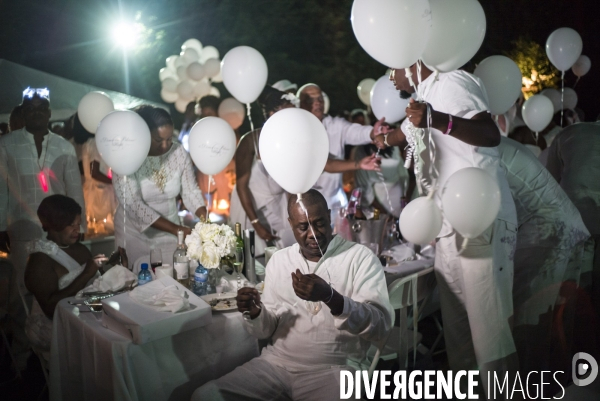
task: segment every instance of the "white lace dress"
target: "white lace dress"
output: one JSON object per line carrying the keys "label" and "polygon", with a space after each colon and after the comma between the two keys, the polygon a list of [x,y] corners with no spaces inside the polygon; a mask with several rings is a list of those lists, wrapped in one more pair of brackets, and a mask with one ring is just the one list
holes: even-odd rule
{"label": "white lace dress", "polygon": [[113,183],[118,203],[115,219],[115,237],[116,245],[126,248],[129,260],[135,261],[141,256],[149,255],[151,249],[161,249],[164,258],[171,257],[177,246],[177,239],[174,235],[156,229],[150,226],[161,217],[180,225],[176,201],[176,197],[180,195],[189,211],[193,213],[199,208],[205,205],[204,197],[197,184],[194,173],[191,159],[181,144],[173,143],[171,149],[162,156],[148,156],[137,172],[129,176],[113,175]]}
{"label": "white lace dress", "polygon": [[[61,290],[69,286],[83,271],[85,265],[81,265],[65,252],[57,246],[57,244],[48,240],[36,240],[28,243],[28,248],[29,254],[38,253],[44,253],[68,270],[68,273],[60,277],[58,281],[58,288]],[[31,312],[26,322],[25,331],[27,336],[35,350],[41,352],[44,357],[49,361],[49,357],[52,329],[52,320],[45,315],[36,299],[33,302]],[[90,284],[100,274],[98,273],[87,283]]]}

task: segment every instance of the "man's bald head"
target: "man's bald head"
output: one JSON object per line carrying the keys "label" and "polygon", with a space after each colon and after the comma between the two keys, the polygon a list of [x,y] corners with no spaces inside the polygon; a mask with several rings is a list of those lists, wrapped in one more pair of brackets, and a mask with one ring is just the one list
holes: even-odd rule
{"label": "man's bald head", "polygon": [[321,89],[318,85],[311,83],[302,86],[298,91],[297,96],[300,100],[300,108],[304,109],[310,112],[314,115],[321,121],[324,117],[324,100]]}
{"label": "man's bald head", "polygon": [[[319,210],[323,210],[325,213],[328,213],[328,205],[326,200],[322,194],[318,190],[312,189],[307,192],[303,194],[301,198],[304,205],[307,209],[312,206],[317,206]],[[293,194],[288,201],[288,214],[291,218],[292,211],[297,207],[300,208],[299,204],[297,201],[298,197],[297,194]]]}
{"label": "man's bald head", "polygon": [[331,218],[327,203],[322,194],[316,190],[312,189],[306,193],[302,194],[302,203],[306,209],[307,213],[302,210],[301,206],[297,201],[297,195],[292,195],[288,201],[288,220],[292,229],[294,236],[300,247],[302,254],[308,259],[312,261],[318,261],[321,256],[321,251],[325,252],[332,238]]}

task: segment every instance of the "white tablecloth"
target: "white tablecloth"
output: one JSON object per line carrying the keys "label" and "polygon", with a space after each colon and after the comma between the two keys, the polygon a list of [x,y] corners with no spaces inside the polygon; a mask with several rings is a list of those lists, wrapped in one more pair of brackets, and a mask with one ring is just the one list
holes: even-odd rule
{"label": "white tablecloth", "polygon": [[246,332],[242,325],[242,315],[237,312],[213,313],[212,324],[141,345],[135,345],[128,339],[102,326],[100,314],[82,311],[87,307],[70,306],[67,302],[68,298],[59,302],[54,315],[54,320],[50,368],[50,400],[189,400],[193,391],[206,382],[228,373],[238,366],[259,355],[257,340]]}

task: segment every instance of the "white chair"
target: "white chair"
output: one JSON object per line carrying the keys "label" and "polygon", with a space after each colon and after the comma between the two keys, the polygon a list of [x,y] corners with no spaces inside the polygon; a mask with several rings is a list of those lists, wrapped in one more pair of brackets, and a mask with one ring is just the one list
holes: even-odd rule
{"label": "white chair", "polygon": [[[390,302],[395,310],[399,310],[400,316],[399,327],[394,326],[385,342],[374,345],[369,349],[368,356],[372,361],[370,372],[375,368],[379,358],[387,361],[398,357],[400,368],[407,369],[409,352],[413,350],[413,365],[416,360],[417,347],[420,343],[422,336],[418,331],[418,322],[420,315],[420,310],[427,302],[436,285],[435,277],[432,267],[399,279],[388,286]],[[412,322],[408,320],[409,310],[412,306]]]}

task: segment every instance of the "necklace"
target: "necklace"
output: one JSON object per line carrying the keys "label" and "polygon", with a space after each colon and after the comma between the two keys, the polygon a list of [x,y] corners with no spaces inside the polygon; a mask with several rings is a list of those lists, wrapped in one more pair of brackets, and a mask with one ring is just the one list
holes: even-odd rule
{"label": "necklace", "polygon": [[[158,158],[154,159],[150,159],[152,164],[151,169],[151,179],[154,183],[159,189],[161,193],[164,193],[165,188],[168,178],[168,174],[166,170],[165,166],[163,162],[163,156],[159,156]],[[155,164],[155,160],[158,160],[158,168]]]}
{"label": "necklace", "polygon": [[[315,302],[311,301],[304,300],[305,306],[309,313],[313,315],[317,315],[322,309],[322,302],[320,301]],[[306,275],[307,274],[311,274],[310,269],[308,262],[308,261],[302,254],[300,250],[300,254],[306,265],[307,271]],[[329,274],[326,267],[325,271]],[[331,282],[329,282],[330,287],[331,286]]]}
{"label": "necklace", "polygon": [[66,249],[70,247],[70,245],[64,246],[62,246],[57,243],[57,246],[62,249]]}

